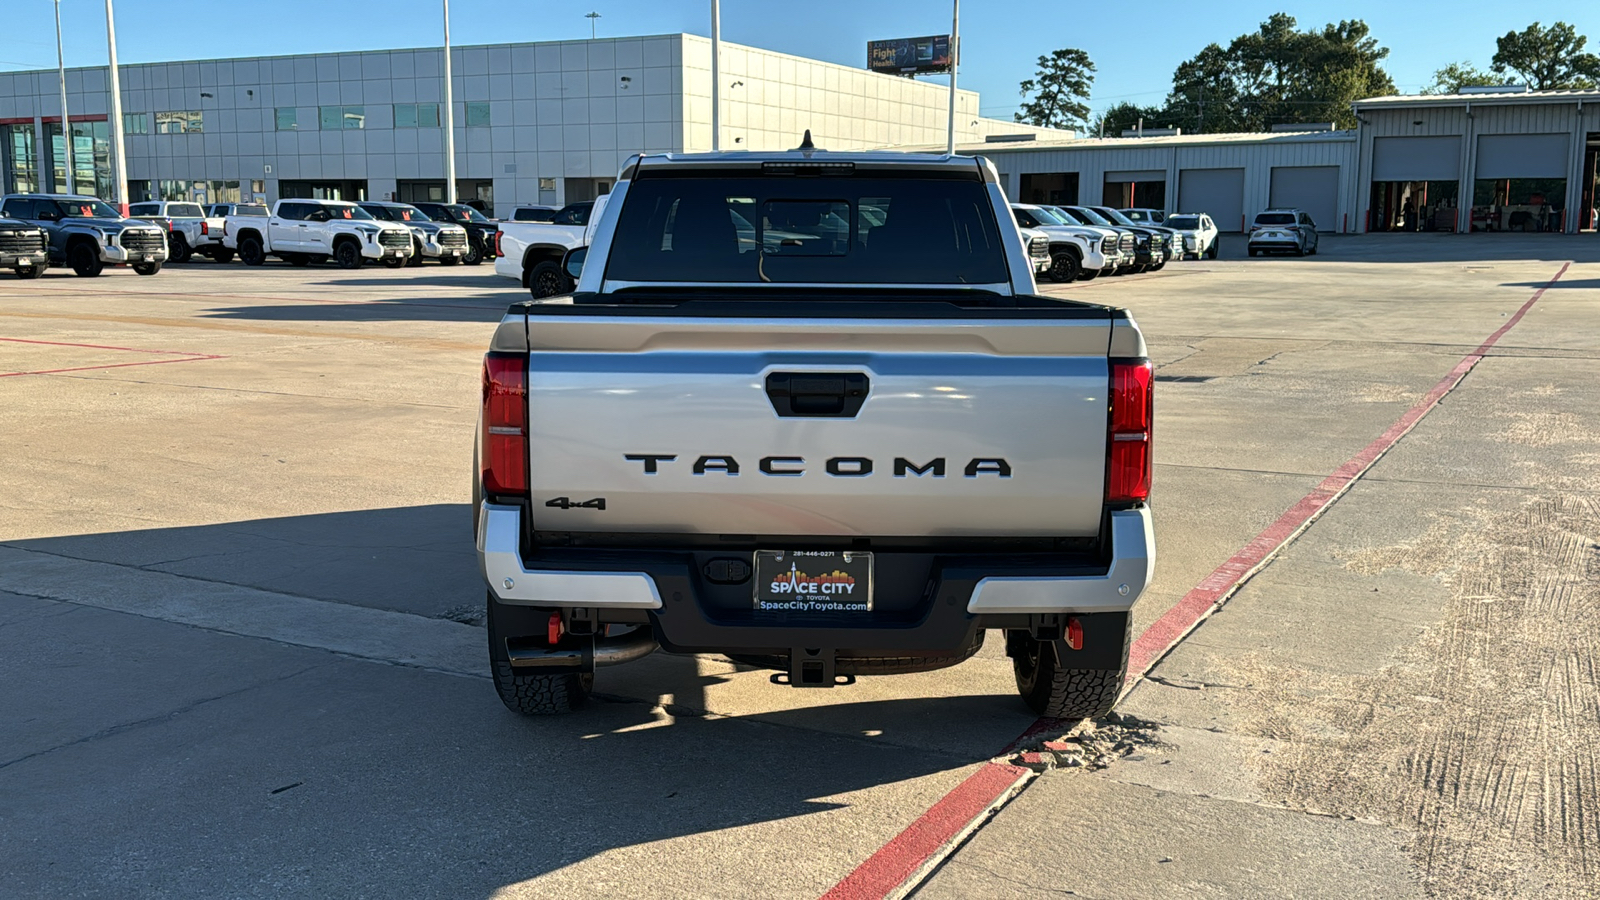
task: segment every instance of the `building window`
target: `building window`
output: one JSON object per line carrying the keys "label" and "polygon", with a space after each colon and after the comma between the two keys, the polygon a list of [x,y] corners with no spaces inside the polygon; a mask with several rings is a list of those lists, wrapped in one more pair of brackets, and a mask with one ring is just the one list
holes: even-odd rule
{"label": "building window", "polygon": [[325,106],[319,108],[320,126],[322,130],[363,129],[365,122],[364,106]]}
{"label": "building window", "polygon": [[99,197],[111,197],[112,189],[109,122],[103,121],[87,122],[82,121],[71,123],[73,173],[69,181],[65,167],[65,144],[60,123],[46,124],[46,133],[49,140],[54,190]]}
{"label": "building window", "polygon": [[131,113],[124,115],[124,134],[150,134],[150,113]]}
{"label": "building window", "polygon": [[9,178],[4,187],[8,192],[27,193],[40,190],[35,126],[31,124],[0,125],[0,137],[3,137],[5,158],[9,163]]}
{"label": "building window", "polygon": [[437,128],[440,124],[439,104],[434,103],[419,103],[415,104],[394,104],[394,128]]}
{"label": "building window", "polygon": [[130,180],[128,183],[130,201],[143,201],[152,199],[151,189],[149,180]]}
{"label": "building window", "polygon": [[555,178],[538,178],[538,189],[541,191],[553,191],[556,189]]}
{"label": "building window", "polygon": [[171,111],[155,113],[156,133],[161,134],[190,133],[198,133],[203,132],[203,115],[201,111]]}
{"label": "building window", "polygon": [[275,108],[275,131],[298,130],[298,110],[292,107],[287,108]]}
{"label": "building window", "polygon": [[490,103],[466,103],[466,127],[486,126],[490,125]]}

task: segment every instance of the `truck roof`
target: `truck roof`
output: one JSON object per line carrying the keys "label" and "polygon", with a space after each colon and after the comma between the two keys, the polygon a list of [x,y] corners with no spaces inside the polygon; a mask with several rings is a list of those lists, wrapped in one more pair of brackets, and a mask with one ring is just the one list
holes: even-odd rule
{"label": "truck roof", "polygon": [[986,180],[997,180],[991,164],[983,157],[886,150],[832,151],[816,149],[797,149],[786,151],[726,151],[703,153],[664,153],[635,156],[624,167],[625,178],[632,169],[649,169],[658,167],[759,168],[793,166],[797,168],[858,167],[869,169],[888,168],[900,169],[911,168],[942,170],[971,170]]}

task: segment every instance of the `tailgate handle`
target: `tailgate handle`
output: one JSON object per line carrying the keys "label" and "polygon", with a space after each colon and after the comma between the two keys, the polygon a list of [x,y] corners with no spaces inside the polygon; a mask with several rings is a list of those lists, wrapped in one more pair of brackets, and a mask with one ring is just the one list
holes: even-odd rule
{"label": "tailgate handle", "polygon": [[766,381],[766,391],[779,417],[827,417],[854,418],[860,410],[869,392],[870,384],[868,377],[862,373],[823,373],[813,372],[793,373],[775,372],[768,375]]}

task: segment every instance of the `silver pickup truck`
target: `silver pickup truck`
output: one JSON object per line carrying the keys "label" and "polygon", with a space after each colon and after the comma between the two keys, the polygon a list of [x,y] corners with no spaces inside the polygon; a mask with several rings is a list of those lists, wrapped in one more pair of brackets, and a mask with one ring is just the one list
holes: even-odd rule
{"label": "silver pickup truck", "polygon": [[988,630],[1001,630],[1022,699],[1041,716],[1089,717],[1110,711],[1125,680],[1131,608],[1150,580],[1155,555],[1150,513],[1152,376],[1143,336],[1125,310],[1037,295],[1031,265],[992,167],[985,159],[883,152],[827,152],[805,147],[797,152],[635,156],[624,169],[589,246],[568,254],[575,293],[514,304],[496,330],[485,361],[475,483],[476,545],[488,589],[489,662],[503,703],[520,714],[564,713],[590,694],[595,670],[656,651],[723,654],[795,687],[835,687],[861,676],[925,671],[958,664],[978,651]]}

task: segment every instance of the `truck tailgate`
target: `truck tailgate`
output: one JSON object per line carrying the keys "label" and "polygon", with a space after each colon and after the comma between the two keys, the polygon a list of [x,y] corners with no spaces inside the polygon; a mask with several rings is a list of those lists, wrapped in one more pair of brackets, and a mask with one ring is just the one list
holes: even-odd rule
{"label": "truck tailgate", "polygon": [[964,320],[622,317],[580,315],[529,316],[529,454],[534,527],[544,532],[823,536],[1092,536],[1101,528],[1107,437],[1109,315],[1061,319],[1027,317]]}

